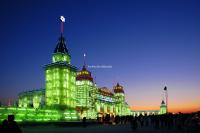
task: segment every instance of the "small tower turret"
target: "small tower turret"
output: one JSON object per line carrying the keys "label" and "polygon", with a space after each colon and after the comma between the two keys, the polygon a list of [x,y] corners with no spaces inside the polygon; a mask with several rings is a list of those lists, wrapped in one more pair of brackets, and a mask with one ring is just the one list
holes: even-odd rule
{"label": "small tower turret", "polygon": [[160,110],[159,114],[166,114],[167,112],[167,107],[163,99],[160,106]]}
{"label": "small tower turret", "polygon": [[113,87],[113,90],[115,94],[114,94],[118,102],[125,102],[125,97],[124,93],[123,86],[121,86],[118,82],[117,85]]}
{"label": "small tower turret", "polygon": [[116,115],[120,115],[121,116],[125,115],[125,113],[126,109],[124,105],[125,105],[125,97],[124,93],[123,86],[121,86],[118,82],[117,85],[113,87],[115,101],[116,101],[115,111]]}
{"label": "small tower turret", "polygon": [[90,71],[88,70],[87,69],[85,62],[85,53],[84,55],[84,64],[81,70],[77,72],[76,80],[77,92],[77,98],[76,107],[77,109],[80,113],[81,117],[93,118],[96,118],[96,116],[94,117],[95,111],[93,107],[94,105],[94,92],[96,88],[94,82],[93,83],[93,78]]}

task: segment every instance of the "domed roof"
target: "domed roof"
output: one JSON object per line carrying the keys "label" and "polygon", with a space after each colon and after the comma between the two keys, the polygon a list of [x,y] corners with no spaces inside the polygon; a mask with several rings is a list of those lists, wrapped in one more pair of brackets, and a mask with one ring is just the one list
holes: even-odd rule
{"label": "domed roof", "polygon": [[81,71],[77,72],[77,75],[76,80],[88,80],[93,82],[93,79],[91,75],[91,72],[90,72],[86,69],[85,65],[84,65]]}
{"label": "domed roof", "polygon": [[65,39],[62,34],[61,35],[58,41],[56,48],[54,49],[54,53],[59,53],[57,52],[64,53],[68,53],[68,48],[67,50]]}
{"label": "domed roof", "polygon": [[103,95],[109,96],[113,96],[113,93],[110,91],[112,90],[110,90],[106,87],[101,87],[103,88],[98,88],[98,92],[102,94]]}
{"label": "domed roof", "polygon": [[114,93],[124,93],[123,86],[119,85],[119,83],[117,83],[117,85],[113,87]]}

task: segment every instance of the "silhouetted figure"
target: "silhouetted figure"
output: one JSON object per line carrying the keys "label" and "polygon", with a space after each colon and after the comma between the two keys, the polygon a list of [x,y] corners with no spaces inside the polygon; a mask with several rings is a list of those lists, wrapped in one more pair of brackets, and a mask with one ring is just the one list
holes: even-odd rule
{"label": "silhouetted figure", "polygon": [[102,122],[100,122],[100,117],[97,116],[97,122],[98,124]]}
{"label": "silhouetted figure", "polygon": [[86,127],[86,117],[83,117],[82,122],[83,127]]}
{"label": "silhouetted figure", "polygon": [[111,124],[115,123],[114,122],[114,115],[111,115],[110,120],[111,120]]}
{"label": "silhouetted figure", "polygon": [[144,125],[144,117],[142,115],[140,118],[140,123],[141,129]]}
{"label": "silhouetted figure", "polygon": [[108,114],[106,114],[105,119],[105,123],[108,124],[109,124],[110,120],[110,115]]}
{"label": "silhouetted figure", "polygon": [[155,118],[155,128],[158,129],[159,129],[159,116],[154,116]]}
{"label": "silhouetted figure", "polygon": [[145,118],[145,126],[148,127],[150,119],[151,118],[146,115]]}
{"label": "silhouetted figure", "polygon": [[102,119],[102,124],[106,123],[105,122],[105,118],[103,114]]}
{"label": "silhouetted figure", "polygon": [[137,118],[133,118],[131,122],[131,127],[134,132],[136,130],[138,126],[137,122]]}
{"label": "silhouetted figure", "polygon": [[118,124],[119,124],[120,120],[120,118],[117,114],[117,116],[115,116],[115,123]]}
{"label": "silhouetted figure", "polygon": [[8,133],[9,132],[8,121],[7,120],[3,120],[1,128],[0,132],[1,131],[3,133]]}
{"label": "silhouetted figure", "polygon": [[14,119],[14,115],[8,115],[8,123],[9,133],[21,133],[22,132],[18,125],[17,124],[15,120],[14,122],[15,117]]}

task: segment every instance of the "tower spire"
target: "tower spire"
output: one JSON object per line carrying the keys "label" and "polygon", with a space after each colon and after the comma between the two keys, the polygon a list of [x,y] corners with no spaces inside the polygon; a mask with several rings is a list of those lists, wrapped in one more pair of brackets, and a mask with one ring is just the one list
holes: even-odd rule
{"label": "tower spire", "polygon": [[64,16],[60,16],[61,24],[61,28],[60,26],[61,30],[60,28],[61,32],[61,36],[64,32],[64,24],[65,20]]}
{"label": "tower spire", "polygon": [[60,28],[61,36],[59,38],[56,48],[54,49],[54,53],[58,53],[58,52],[62,53],[66,53],[69,54],[68,49],[67,50],[65,39],[63,35],[64,31],[64,24],[65,20],[64,16],[60,16],[60,20],[61,24],[60,22]]}
{"label": "tower spire", "polygon": [[84,53],[83,57],[84,55],[84,67],[86,67],[86,54]]}

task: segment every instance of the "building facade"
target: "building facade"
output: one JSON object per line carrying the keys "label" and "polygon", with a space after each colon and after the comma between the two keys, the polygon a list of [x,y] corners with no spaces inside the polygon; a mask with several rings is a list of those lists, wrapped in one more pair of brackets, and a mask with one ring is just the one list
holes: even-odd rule
{"label": "building facade", "polygon": [[80,119],[83,117],[90,119],[95,119],[98,117],[103,117],[108,114],[112,116],[117,116],[115,115],[123,116],[132,114],[131,110],[125,100],[125,96],[123,87],[119,83],[111,89],[104,87],[99,88],[93,80],[92,73],[88,70],[86,65],[84,64],[82,69],[78,70],[75,66],[71,65],[71,56],[67,47],[66,46],[66,42],[64,36],[61,34],[52,55],[52,62],[44,66],[45,74],[45,89],[41,89],[35,90],[19,93],[19,103],[18,107],[21,108],[44,109],[53,110],[60,110],[64,115],[63,119],[68,118],[66,120]]}
{"label": "building facade", "polygon": [[[45,88],[41,89],[23,92],[19,93],[18,106],[16,107],[10,107],[0,108],[0,118],[1,120],[5,119],[8,114],[13,114],[16,116],[16,120],[21,121],[59,121],[77,120],[81,119],[85,117],[89,119],[95,119],[98,117],[103,117],[107,115],[114,116],[123,116],[132,115],[135,113],[130,108],[126,101],[125,94],[123,86],[118,83],[111,90],[106,87],[98,87],[94,81],[91,72],[86,68],[88,67],[84,64],[81,70],[71,64],[71,56],[67,47],[65,39],[62,33],[61,34],[52,55],[52,62],[44,66],[45,76]],[[160,107],[160,111],[158,114],[166,113],[166,106],[163,100]]]}

